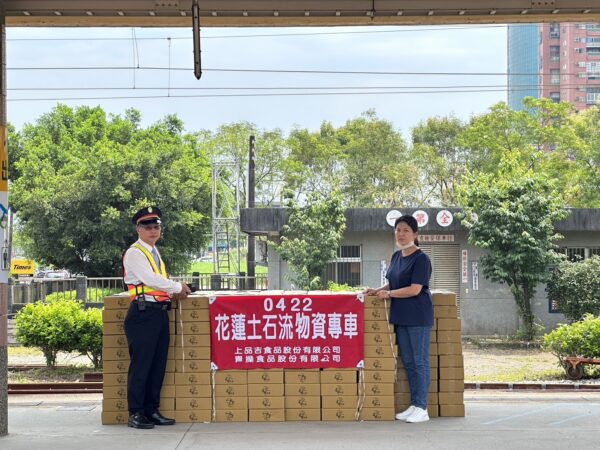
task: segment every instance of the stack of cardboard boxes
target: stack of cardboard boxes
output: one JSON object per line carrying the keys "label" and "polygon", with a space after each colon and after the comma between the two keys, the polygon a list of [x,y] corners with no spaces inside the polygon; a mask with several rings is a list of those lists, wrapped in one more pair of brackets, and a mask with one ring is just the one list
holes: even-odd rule
{"label": "stack of cardboard boxes", "polygon": [[285,421],[321,421],[321,415],[320,378],[320,373],[315,370],[310,370],[284,370],[284,377],[285,385],[284,389],[285,399]]}
{"label": "stack of cardboard boxes", "polygon": [[395,335],[393,326],[389,324],[389,301],[384,301],[374,296],[367,296],[365,300],[365,317],[364,340],[365,349],[364,370],[364,383],[359,383],[362,409],[361,407],[360,420],[394,420],[395,413],[394,406],[394,383],[396,376],[396,360],[398,354]]}
{"label": "stack of cardboard boxes", "polygon": [[248,399],[249,421],[254,422],[281,422],[286,420],[285,415],[284,374],[283,369],[273,369],[269,370],[250,370],[247,375],[248,383]]}
{"label": "stack of cardboard boxes", "polygon": [[359,405],[357,370],[351,369],[323,369],[320,373],[321,387],[322,421],[350,421],[357,420],[357,413]]}
{"label": "stack of cardboard boxes", "polygon": [[175,418],[177,422],[209,422],[212,418],[212,398],[210,356],[210,336],[209,303],[207,297],[193,297],[173,305],[174,309],[170,313],[174,313],[174,321],[175,334],[171,334],[171,343],[174,347],[174,381],[172,386],[168,384],[170,380],[168,368],[163,390],[173,388],[175,404]]}
{"label": "stack of cardboard boxes", "polygon": [[248,412],[248,395],[249,391],[248,380],[248,371],[244,370],[224,370],[218,371],[214,374],[214,382],[215,386],[213,420],[217,422],[247,422],[249,417]]}
{"label": "stack of cardboard boxes", "polygon": [[436,327],[436,332],[438,359],[438,374],[439,378],[438,385],[439,415],[449,417],[461,417],[465,416],[464,399],[464,369],[461,340],[461,322],[458,316],[456,297],[454,293],[435,290],[432,294]]}

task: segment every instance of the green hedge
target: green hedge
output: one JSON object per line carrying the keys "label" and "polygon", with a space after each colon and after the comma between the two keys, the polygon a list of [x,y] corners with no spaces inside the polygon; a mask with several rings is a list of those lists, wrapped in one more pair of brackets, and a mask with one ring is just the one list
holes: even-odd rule
{"label": "green hedge", "polygon": [[56,358],[59,351],[70,352],[76,351],[89,357],[96,368],[101,367],[102,347],[102,321],[101,310],[92,309],[84,310],[82,302],[72,299],[52,298],[48,296],[45,302],[36,302],[25,306],[15,317],[16,335],[18,342],[27,347],[36,347],[41,349],[46,359],[47,367],[56,368]]}
{"label": "green hedge", "polygon": [[589,314],[580,321],[568,325],[564,324],[544,336],[543,347],[557,356],[561,365],[564,366],[564,358],[572,356],[595,358],[600,357],[600,318]]}
{"label": "green hedge", "polygon": [[[101,303],[106,296],[117,294],[123,292],[123,289],[96,288],[87,288],[87,303],[96,302]],[[68,291],[60,292],[55,292],[46,296],[46,301],[50,301],[62,299],[69,300],[83,300],[81,299],[77,299],[75,290]]]}

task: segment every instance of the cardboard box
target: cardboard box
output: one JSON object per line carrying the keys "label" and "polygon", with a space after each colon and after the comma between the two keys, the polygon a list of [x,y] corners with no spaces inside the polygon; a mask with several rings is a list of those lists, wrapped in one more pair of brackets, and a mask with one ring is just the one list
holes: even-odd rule
{"label": "cardboard box", "polygon": [[437,325],[437,331],[461,331],[461,320],[457,318],[440,318],[436,319]]}
{"label": "cardboard box", "polygon": [[278,396],[276,397],[248,397],[248,406],[250,410],[265,409],[284,409],[285,405],[284,396]]}
{"label": "cardboard box", "polygon": [[175,347],[184,347],[182,348],[191,347],[210,347],[211,344],[210,339],[210,335],[204,334],[205,335],[195,334],[181,334],[179,335],[172,336],[171,340],[174,342]]}
{"label": "cardboard box", "polygon": [[127,386],[103,386],[103,399],[127,399]]}
{"label": "cardboard box", "polygon": [[300,370],[290,369],[284,371],[284,375],[285,383],[296,384],[316,384],[320,383],[320,374],[319,370]]}
{"label": "cardboard box", "polygon": [[211,411],[212,407],[212,398],[208,397],[204,397],[192,398],[187,397],[183,398],[179,397],[175,399],[175,411],[206,410]]}
{"label": "cardboard box", "polygon": [[[128,412],[128,404],[127,399],[120,399],[104,398],[102,402],[102,410],[108,412],[123,411]],[[162,411],[169,410],[175,410],[175,398],[162,398],[161,396],[159,409]]]}
{"label": "cardboard box", "polygon": [[465,408],[464,404],[460,405],[439,405],[439,415],[442,417],[465,417]]}
{"label": "cardboard box", "polygon": [[103,361],[112,361],[116,360],[121,361],[125,361],[123,360],[129,361],[130,358],[128,348],[119,347],[113,348],[108,348],[104,347],[102,350],[102,357]]}
{"label": "cardboard box", "polygon": [[460,342],[456,343],[438,343],[437,346],[438,355],[458,355],[462,354],[462,346]]}
{"label": "cardboard box", "polygon": [[364,397],[363,408],[394,408],[394,396],[372,396],[368,395]]}
{"label": "cardboard box", "polygon": [[126,336],[123,334],[116,335],[103,335],[103,348],[128,348],[128,342]]}
{"label": "cardboard box", "polygon": [[383,308],[365,308],[365,312],[364,314],[365,320],[370,320],[368,321],[375,320],[375,321],[382,320],[389,321],[389,314],[387,310],[386,312],[386,309],[382,307]]}
{"label": "cardboard box", "polygon": [[131,301],[128,294],[120,294],[122,295],[110,296],[104,298],[104,309],[125,309],[129,308]]}
{"label": "cardboard box", "polygon": [[449,331],[451,330],[438,330],[436,340],[437,338],[437,343],[461,343],[461,332],[457,330]]}
{"label": "cardboard box", "polygon": [[128,374],[125,372],[122,373],[106,374],[103,375],[103,386],[126,386],[128,382]]}
{"label": "cardboard box", "polygon": [[390,346],[396,344],[396,338],[394,333],[386,332],[378,332],[374,333],[364,333],[364,346],[373,345],[386,345]]}
{"label": "cardboard box", "polygon": [[198,346],[194,347],[175,347],[173,352],[175,360],[210,360],[211,352],[209,347],[201,347]]}
{"label": "cardboard box", "polygon": [[211,378],[210,373],[204,373],[201,372],[197,373],[175,373],[175,385],[211,385]]}
{"label": "cardboard box", "polygon": [[353,369],[324,369],[320,375],[321,380],[321,384],[356,384],[358,379],[358,372]]}
{"label": "cardboard box", "polygon": [[184,300],[178,302],[178,309],[182,310],[197,309],[209,309],[209,298],[205,296],[202,297],[193,295]]}
{"label": "cardboard box", "polygon": [[320,392],[321,384],[311,384],[289,383],[285,383],[284,388],[285,396],[320,396]]}
{"label": "cardboard box", "polygon": [[111,335],[123,335],[124,337],[124,326],[123,322],[109,322],[103,324],[103,334],[104,336]]}
{"label": "cardboard box", "polygon": [[361,411],[360,416],[360,420],[369,421],[391,421],[395,420],[395,409],[392,405],[392,407],[384,408],[385,407],[380,408],[364,407]]}
{"label": "cardboard box", "polygon": [[219,385],[215,386],[215,395],[217,396],[230,397],[237,396],[248,397],[248,385],[231,385]]}
{"label": "cardboard box", "polygon": [[430,342],[429,353],[430,357],[439,355],[438,354],[438,343],[436,342]]}
{"label": "cardboard box", "polygon": [[463,355],[459,354],[460,355],[439,355],[439,368],[458,367],[464,367],[464,360]]}
{"label": "cardboard box", "polygon": [[457,302],[456,301],[456,294],[452,292],[448,291],[438,290],[432,290],[432,301],[434,306],[439,306],[452,305],[456,306]]}
{"label": "cardboard box", "polygon": [[321,397],[317,396],[284,396],[284,407],[287,409],[321,409]]}
{"label": "cardboard box", "polygon": [[216,422],[248,422],[248,410],[233,410],[228,409],[224,410],[216,410],[215,415]]}
{"label": "cardboard box", "polygon": [[392,370],[387,371],[365,370],[364,373],[364,378],[365,382],[374,383],[394,383],[396,378],[396,373]]}
{"label": "cardboard box", "polygon": [[126,375],[129,368],[129,360],[117,361],[102,361],[102,372],[105,378],[107,374],[118,373],[125,373]]}
{"label": "cardboard box", "polygon": [[174,361],[175,363],[175,371],[179,373],[200,372],[210,372],[211,369],[210,360],[183,360],[179,359]]}
{"label": "cardboard box", "polygon": [[427,409],[429,417],[439,417],[439,405],[428,405]]}
{"label": "cardboard box", "polygon": [[161,391],[160,398],[176,398],[176,389],[175,385],[163,385]]}
{"label": "cardboard box", "polygon": [[267,384],[271,383],[278,384],[284,384],[284,375],[283,370],[279,369],[273,369],[271,370],[252,370],[248,371],[247,379],[248,384]]}
{"label": "cardboard box", "polygon": [[182,334],[186,335],[191,334],[201,334],[203,335],[210,334],[210,322],[181,322],[176,320],[175,324],[176,334],[178,335]]}
{"label": "cardboard box", "polygon": [[210,319],[209,314],[209,309],[184,309],[186,310],[177,309],[175,317],[175,321],[179,323],[182,322],[202,322],[209,323]]}
{"label": "cardboard box", "polygon": [[434,308],[434,318],[458,318],[458,310],[456,305],[436,305]]}
{"label": "cardboard box", "polygon": [[445,380],[440,379],[438,383],[439,383],[439,392],[459,392],[464,390],[464,379],[452,380]]}
{"label": "cardboard box", "polygon": [[364,356],[367,358],[380,358],[389,357],[394,358],[398,356],[398,350],[397,346],[385,345],[379,345],[373,346],[369,345],[365,345],[364,352]]}
{"label": "cardboard box", "polygon": [[396,380],[408,380],[407,374],[405,369],[403,368],[398,368],[398,369],[396,372]]}
{"label": "cardboard box", "polygon": [[[174,388],[175,396],[177,399],[182,398],[212,398],[212,389],[210,385],[190,385],[175,385]],[[165,388],[163,386],[163,391]]]}
{"label": "cardboard box", "polygon": [[113,322],[123,322],[128,312],[128,309],[104,309],[102,312],[102,319],[104,323]]}
{"label": "cardboard box", "polygon": [[248,396],[255,397],[284,396],[284,383],[278,384],[248,384]]}
{"label": "cardboard box", "polygon": [[128,417],[129,415],[127,411],[114,412],[110,411],[102,411],[101,416],[101,423],[104,425],[126,425],[128,422]]}
{"label": "cardboard box", "polygon": [[432,329],[430,336],[430,343],[433,342],[437,342],[437,330]]}
{"label": "cardboard box", "polygon": [[[364,383],[364,394],[374,396],[394,396],[394,384],[388,383]],[[357,385],[359,388],[359,394],[362,394],[363,385]]]}
{"label": "cardboard box", "polygon": [[359,395],[346,395],[342,396],[321,396],[321,404],[323,409],[338,409],[357,408],[359,404]]}
{"label": "cardboard box", "polygon": [[215,385],[242,385],[247,384],[247,371],[237,370],[227,370],[225,371],[217,371],[215,374]]}
{"label": "cardboard box", "polygon": [[[401,411],[409,406],[411,401],[410,393],[395,393],[394,398],[397,411]],[[428,404],[435,405],[439,404],[438,397],[438,393],[434,392],[430,392],[428,395]],[[402,410],[401,406],[403,405],[407,405]]]}
{"label": "cardboard box", "polygon": [[285,411],[282,407],[282,409],[271,409],[249,410],[249,422],[281,422],[285,421]]}
{"label": "cardboard box", "polygon": [[405,380],[397,380],[394,385],[394,392],[397,393],[410,393],[410,387],[409,383],[407,379],[403,379]]}
{"label": "cardboard box", "polygon": [[365,370],[388,371],[392,371],[396,370],[396,358],[365,358],[364,360]]}
{"label": "cardboard box", "polygon": [[163,381],[163,386],[166,385],[174,385],[175,383],[175,373],[173,372],[166,372]]}
{"label": "cardboard box", "polygon": [[365,323],[364,333],[369,333],[393,332],[394,332],[394,325],[390,324],[385,320],[370,321],[366,320]]}
{"label": "cardboard box", "polygon": [[370,308],[382,308],[386,307],[386,304],[389,308],[390,301],[386,302],[384,300],[380,299],[376,296],[365,296],[365,309]]}
{"label": "cardboard box", "polygon": [[449,367],[445,368],[439,368],[439,380],[464,380],[464,368],[460,367]]}
{"label": "cardboard box", "polygon": [[321,409],[295,409],[297,408],[289,409],[285,408],[285,421],[321,421]]}
{"label": "cardboard box", "polygon": [[357,412],[356,408],[347,408],[345,409],[322,409],[321,413],[322,417],[322,421],[357,421]]}
{"label": "cardboard box", "polygon": [[217,396],[215,400],[215,406],[216,410],[237,410],[241,409],[246,410],[248,409],[248,397],[221,397]]}
{"label": "cardboard box", "polygon": [[205,410],[195,409],[197,410],[175,410],[175,419],[177,423],[206,423],[211,422],[212,418],[212,413],[211,409]]}
{"label": "cardboard box", "polygon": [[448,404],[449,405],[458,405],[464,403],[464,391],[462,392],[441,392],[438,394],[439,404],[442,405]]}
{"label": "cardboard box", "polygon": [[355,383],[351,384],[325,384],[321,383],[321,396],[338,396],[353,395],[357,395],[359,385]]}

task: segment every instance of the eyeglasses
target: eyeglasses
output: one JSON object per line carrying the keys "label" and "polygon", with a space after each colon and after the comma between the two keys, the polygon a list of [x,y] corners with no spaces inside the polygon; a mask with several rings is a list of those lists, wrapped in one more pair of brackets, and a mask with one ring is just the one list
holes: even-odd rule
{"label": "eyeglasses", "polygon": [[161,229],[161,225],[157,224],[153,225],[141,225],[139,226],[145,230],[149,230],[147,231],[154,230],[159,230]]}

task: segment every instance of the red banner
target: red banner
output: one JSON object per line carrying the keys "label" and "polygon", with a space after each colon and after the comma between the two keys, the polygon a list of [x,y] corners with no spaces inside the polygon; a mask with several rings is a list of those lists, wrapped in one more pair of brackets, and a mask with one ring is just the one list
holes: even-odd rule
{"label": "red banner", "polygon": [[354,368],[362,366],[364,355],[364,302],[362,294],[318,295],[296,295],[218,296],[210,298],[211,356],[213,369],[324,368]]}

